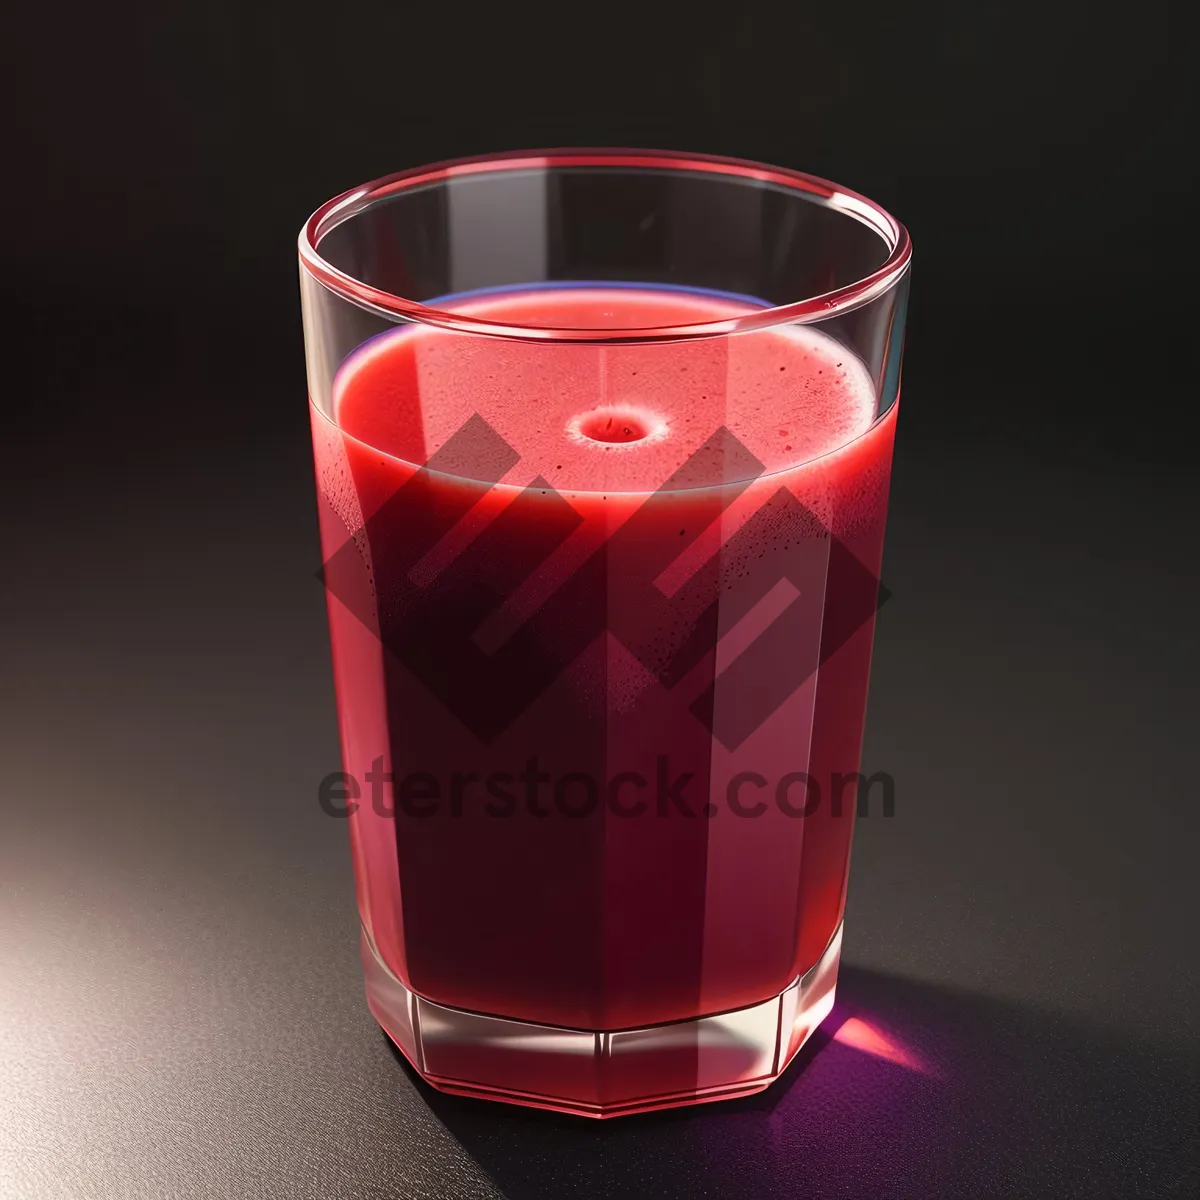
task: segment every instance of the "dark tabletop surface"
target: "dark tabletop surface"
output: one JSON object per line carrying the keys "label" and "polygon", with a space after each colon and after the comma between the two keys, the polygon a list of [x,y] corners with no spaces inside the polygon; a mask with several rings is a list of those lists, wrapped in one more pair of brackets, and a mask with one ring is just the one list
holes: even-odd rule
{"label": "dark tabletop surface", "polygon": [[[1098,456],[1073,464],[1009,447],[931,439],[928,423],[902,421],[884,577],[894,596],[880,616],[865,760],[897,778],[895,818],[859,821],[837,1008],[783,1080],[752,1099],[599,1123],[443,1096],[416,1080],[373,1022],[363,1002],[347,830],[317,807],[316,782],[339,763],[301,393],[290,422],[232,437],[193,427],[153,449],[121,442],[118,401],[137,388],[161,406],[208,406],[203,383],[133,377],[93,381],[98,402],[60,439],[44,431],[33,450],[11,456],[4,474],[3,720],[0,724],[0,1197],[404,1197],[1187,1196],[1197,1194],[1196,885],[1194,499],[1177,472]],[[922,388],[952,387],[929,372],[905,391],[916,409]],[[226,420],[251,396],[223,397]]]}

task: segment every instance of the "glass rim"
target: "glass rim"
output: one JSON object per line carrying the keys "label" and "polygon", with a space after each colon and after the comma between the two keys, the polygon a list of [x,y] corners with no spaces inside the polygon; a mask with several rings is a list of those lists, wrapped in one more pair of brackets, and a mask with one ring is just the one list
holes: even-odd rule
{"label": "glass rim", "polygon": [[[344,192],[319,207],[304,224],[298,239],[302,267],[318,282],[362,308],[406,320],[466,333],[529,342],[616,344],[674,342],[728,335],[793,323],[813,323],[859,308],[894,287],[908,270],[912,247],[906,228],[879,205],[864,196],[819,177],[794,170],[736,158],[668,151],[596,148],[506,152],[456,159],[397,172]],[[408,189],[466,176],[509,171],[567,167],[629,167],[707,173],[764,183],[807,194],[873,230],[891,251],[884,263],[861,279],[829,292],[715,321],[620,329],[558,328],[489,321],[432,307],[371,286],[336,268],[319,253],[319,242],[337,226],[380,201]]]}

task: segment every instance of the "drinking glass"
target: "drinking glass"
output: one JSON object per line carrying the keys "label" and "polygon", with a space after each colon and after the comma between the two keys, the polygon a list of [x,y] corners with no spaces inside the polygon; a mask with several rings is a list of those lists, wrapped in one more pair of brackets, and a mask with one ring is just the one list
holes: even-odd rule
{"label": "drinking glass", "polygon": [[409,170],[354,189],[321,206],[299,236],[301,289],[322,551],[343,762],[321,785],[321,804],[349,825],[369,1006],[416,1072],[441,1090],[600,1117],[748,1094],[774,1081],[833,1005],[853,822],[863,803],[890,803],[886,779],[863,780],[859,765],[899,384],[910,247],[904,227],[863,196],[797,171],[726,159],[644,151],[582,150],[494,156]]}

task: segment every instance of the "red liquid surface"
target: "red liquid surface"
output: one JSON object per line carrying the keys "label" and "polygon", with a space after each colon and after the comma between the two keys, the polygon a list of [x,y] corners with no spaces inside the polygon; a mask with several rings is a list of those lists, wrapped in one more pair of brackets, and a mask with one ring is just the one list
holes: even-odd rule
{"label": "red liquid surface", "polygon": [[[416,993],[442,1004],[539,1023],[600,1030],[630,1028],[737,1008],[773,997],[816,962],[841,920],[854,810],[853,787],[838,814],[829,793],[834,774],[858,770],[895,412],[876,420],[874,390],[861,364],[835,342],[803,328],[648,347],[532,344],[412,327],[375,339],[345,362],[334,384],[333,414],[313,413],[325,559],[344,548],[329,604],[344,767],[363,787],[350,823],[362,920],[388,968]],[[738,302],[683,293],[596,289],[515,293],[460,302],[458,307],[504,322],[586,327],[639,327],[711,320],[745,311]],[[424,594],[441,620],[464,614],[478,652],[515,665],[512,673],[459,674],[454,653],[392,652],[394,633]],[[478,413],[511,451],[475,447],[410,489],[412,503],[394,514],[390,500]],[[375,812],[368,779],[373,764],[409,785],[414,811]],[[803,819],[794,814],[810,791],[785,790],[792,812],[776,803],[778,782],[801,771],[817,782],[823,800]],[[576,647],[520,704],[503,705],[526,686],[525,662]],[[748,475],[736,452],[696,453],[722,427],[761,465]],[[697,647],[678,678],[655,673],[690,636]],[[439,536],[413,562],[413,531],[430,513]],[[625,776],[624,805],[647,802],[636,816],[605,803],[616,777]],[[759,815],[739,817],[730,808],[730,781],[753,773],[737,795]],[[757,647],[759,666],[733,683],[725,669]],[[676,802],[661,797],[660,775],[688,778]],[[663,602],[628,582],[649,570]],[[385,810],[396,806],[398,782],[380,790]],[[792,565],[786,584],[771,574],[786,559]],[[605,628],[586,632],[598,606]],[[799,596],[795,621],[780,617]],[[588,809],[590,778],[601,801]]]}

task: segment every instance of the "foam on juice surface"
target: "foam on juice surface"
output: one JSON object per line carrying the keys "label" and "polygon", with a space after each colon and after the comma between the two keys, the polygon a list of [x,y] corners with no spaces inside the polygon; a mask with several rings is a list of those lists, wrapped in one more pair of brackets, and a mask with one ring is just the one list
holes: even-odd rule
{"label": "foam on juice surface", "polygon": [[[773,474],[829,454],[867,432],[877,415],[874,387],[862,363],[837,342],[809,327],[793,326],[686,342],[606,346],[576,343],[526,342],[458,333],[427,326],[406,326],[368,342],[344,363],[334,382],[334,418],[344,433],[384,454],[410,463],[424,463],[477,413],[521,456],[503,479],[521,486],[540,475],[561,492],[644,492],[658,487],[723,425]],[[752,311],[749,304],[683,292],[590,288],[516,292],[457,301],[455,311],[498,322],[581,328],[639,328],[720,320]]]}

